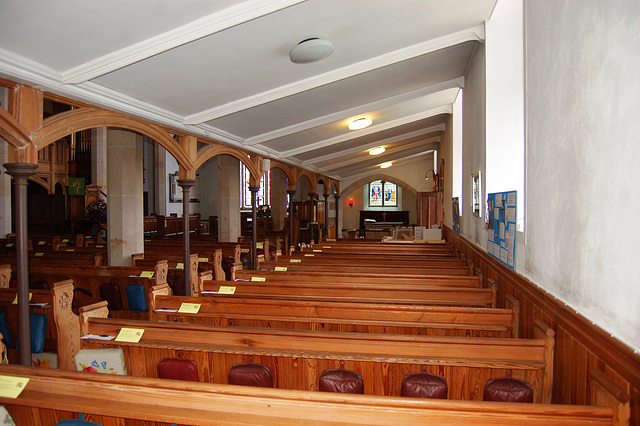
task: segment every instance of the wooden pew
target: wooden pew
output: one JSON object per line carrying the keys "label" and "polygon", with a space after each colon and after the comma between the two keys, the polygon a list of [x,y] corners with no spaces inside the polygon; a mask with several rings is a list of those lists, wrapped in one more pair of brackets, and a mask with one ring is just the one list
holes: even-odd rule
{"label": "wooden pew", "polygon": [[[275,299],[330,301],[413,304],[451,306],[482,307],[497,307],[497,289],[494,284],[489,288],[450,287],[440,286],[419,286],[415,285],[401,291],[391,285],[347,283],[330,284],[326,283],[298,283],[284,282],[280,283],[271,281],[266,285],[261,282],[253,282],[235,281],[231,283],[225,281],[201,280],[201,295],[205,297],[227,298],[246,297],[253,297]],[[219,294],[220,287],[234,287],[234,294]]]}
{"label": "wooden pew", "polygon": [[[73,280],[76,288],[81,288],[88,292],[76,291],[75,307],[100,301],[100,286],[105,283],[114,283],[119,286],[123,306],[122,310],[112,310],[111,315],[115,317],[128,318],[148,318],[148,310],[144,312],[130,311],[126,295],[126,286],[135,284],[144,286],[146,299],[154,285],[166,284],[168,266],[166,261],[159,261],[153,268],[131,267],[87,267],[79,268],[72,266],[46,265],[30,265],[30,278],[31,282],[38,280],[46,281],[52,287],[54,282],[69,279]],[[153,277],[140,277],[142,272],[153,272]]]}
{"label": "wooden pew", "polygon": [[[268,365],[275,375],[274,386],[282,389],[316,390],[320,373],[326,369],[343,367],[363,374],[366,394],[385,395],[399,395],[402,378],[406,374],[424,369],[443,375],[449,384],[449,399],[476,400],[482,398],[479,391],[490,378],[504,376],[511,370],[514,377],[526,380],[534,387],[534,402],[549,402],[551,397],[554,333],[543,321],[536,321],[536,339],[489,339],[469,337],[443,337],[279,330],[237,327],[205,326],[188,324],[115,319],[107,319],[108,311],[103,303],[80,309],[80,320],[71,310],[54,303],[54,312],[60,341],[68,342],[65,349],[59,346],[60,366],[73,366],[73,356],[79,348],[99,348],[120,347],[124,349],[128,375],[153,377],[156,373],[156,364],[165,357],[180,357],[193,360],[198,364],[201,378],[205,382],[226,383],[228,369],[235,363],[252,361]],[[122,328],[145,329],[139,344],[86,338],[80,339],[80,335],[116,336]],[[73,283],[69,281],[55,284],[54,293],[72,294]],[[81,325],[77,328],[70,325],[76,322]]]}
{"label": "wooden pew", "polygon": [[[290,300],[268,300],[248,297],[239,299],[172,296],[170,289],[166,284],[152,288],[149,302],[150,320],[173,321],[197,324],[306,330],[447,336],[502,337],[519,337],[519,301],[512,296],[507,297],[508,309],[443,307],[356,302],[352,303]],[[195,314],[177,312],[185,304],[200,304],[199,312]]]}
{"label": "wooden pew", "polygon": [[[470,425],[543,425],[560,424],[569,426],[596,425],[627,425],[629,402],[624,400],[626,393],[604,375],[594,376],[593,405],[587,406],[552,404],[533,404],[440,400],[339,394],[175,381],[59,370],[39,369],[9,365],[0,365],[0,375],[30,379],[25,388],[17,398],[0,397],[0,401],[18,425],[32,425],[53,426],[63,419],[78,418],[79,413],[84,414],[84,419],[106,425],[153,424],[157,426],[182,425],[245,424],[275,425],[292,424],[359,424],[363,425],[384,424],[420,425],[429,424],[460,424],[461,420]],[[610,400],[611,393],[618,397]],[[594,406],[598,402],[606,405]]]}
{"label": "wooden pew", "polygon": [[400,275],[473,275],[473,264],[466,267],[454,266],[443,267],[439,266],[403,265],[399,264],[390,266],[386,265],[379,265],[379,266],[351,264],[347,265],[316,264],[307,262],[303,259],[293,259],[294,261],[285,262],[280,260],[273,262],[262,262],[259,266],[259,270],[276,270],[276,268],[285,268],[289,271],[328,272],[340,272],[361,273],[377,275],[395,274]]}
{"label": "wooden pew", "polygon": [[433,246],[425,245],[406,245],[392,246],[388,244],[376,243],[378,244],[355,244],[353,245],[329,243],[321,243],[310,246],[305,246],[293,253],[313,253],[327,255],[391,255],[411,257],[415,256],[420,257],[428,256],[433,257],[456,257],[459,255],[451,247],[442,245]]}
{"label": "wooden pew", "polygon": [[[154,263],[160,260],[168,260],[170,270],[178,265],[184,263],[183,253],[177,254],[173,252],[151,250],[144,253],[137,253],[132,255],[132,266],[150,266]],[[210,270],[214,272],[215,279],[220,280],[225,280],[225,274],[222,265],[222,250],[218,249],[211,253],[194,253],[190,254],[191,258],[195,258],[196,271]],[[197,271],[191,282],[197,282]]]}
{"label": "wooden pew", "polygon": [[[161,238],[162,237],[182,234],[184,230],[184,222],[183,217],[157,215],[155,216],[156,222],[155,230],[152,230],[150,220],[145,223],[145,234],[154,235]],[[201,217],[199,213],[195,213],[189,215],[189,232],[199,236],[201,230]]]}
{"label": "wooden pew", "polygon": [[[52,305],[54,297],[52,290],[29,290],[30,298],[30,312],[43,314],[47,316],[47,327],[45,335],[45,339],[44,352],[57,352],[57,334],[53,314]],[[16,361],[15,351],[14,348],[16,344],[19,331],[18,326],[18,304],[14,302],[17,296],[17,289],[5,287],[0,289],[0,311],[5,313],[13,344],[9,351],[9,359]]]}
{"label": "wooden pew", "polygon": [[374,275],[359,273],[341,272],[343,273],[291,271],[266,271],[262,270],[258,271],[242,270],[234,272],[235,280],[246,281],[250,281],[253,279],[262,279],[266,282],[276,281],[281,282],[333,283],[345,283],[386,284],[390,286],[397,287],[410,286],[415,284],[419,285],[442,286],[473,287],[482,287],[482,276],[459,276],[437,275],[424,276],[420,275]]}
{"label": "wooden pew", "polygon": [[[73,248],[68,248],[74,252],[66,251],[54,251],[46,250],[38,251],[37,247],[33,250],[28,252],[29,264],[37,265],[60,264],[86,266],[100,266],[105,264],[106,258],[102,252],[76,252]],[[16,262],[16,257],[15,253],[11,255],[0,255],[0,263],[8,263],[15,266]]]}
{"label": "wooden pew", "polygon": [[[241,243],[219,243],[205,237],[199,238],[190,238],[190,252],[199,253],[215,253],[216,250],[222,250],[222,257],[230,260],[233,268],[238,270],[242,269],[242,257],[247,255],[243,254]],[[183,243],[182,239],[165,237],[161,239],[145,239],[145,253],[162,252],[180,255],[183,251]]]}

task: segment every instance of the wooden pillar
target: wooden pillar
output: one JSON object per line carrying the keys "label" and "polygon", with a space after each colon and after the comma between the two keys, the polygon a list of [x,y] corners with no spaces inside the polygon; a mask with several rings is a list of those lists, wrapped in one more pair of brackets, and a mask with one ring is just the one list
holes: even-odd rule
{"label": "wooden pillar", "polygon": [[190,222],[190,190],[195,183],[195,179],[178,179],[177,184],[182,188],[183,194],[183,260],[184,270],[183,281],[185,296],[194,296],[193,291],[194,284],[191,280],[190,244]]}
{"label": "wooden pillar", "polygon": [[251,254],[252,252],[251,263],[250,268],[253,270],[257,269],[257,211],[257,193],[260,189],[259,186],[249,186],[249,190],[251,191],[252,219],[252,247]]}
{"label": "wooden pillar", "polygon": [[328,235],[328,205],[329,207],[328,200],[329,194],[324,193],[326,194],[323,194],[325,204],[324,209],[325,214],[324,217],[324,238],[323,238],[326,242]]}
{"label": "wooden pillar", "polygon": [[339,208],[339,202],[340,195],[336,193],[335,195],[334,193],[335,203],[335,218],[336,238],[337,238],[342,235],[342,234],[338,227],[339,217],[338,218]]}
{"label": "wooden pillar", "polygon": [[289,195],[289,243],[285,250],[287,255],[289,253],[289,249],[294,243],[294,196],[296,192],[295,190],[287,190],[287,194]]}
{"label": "wooden pillar", "polygon": [[13,176],[15,188],[15,209],[14,218],[16,225],[17,288],[18,308],[18,326],[20,342],[19,349],[19,361],[22,366],[32,366],[31,353],[30,320],[29,309],[28,253],[27,226],[27,192],[28,178],[36,173],[37,164],[17,163],[5,163],[4,167],[9,175]]}

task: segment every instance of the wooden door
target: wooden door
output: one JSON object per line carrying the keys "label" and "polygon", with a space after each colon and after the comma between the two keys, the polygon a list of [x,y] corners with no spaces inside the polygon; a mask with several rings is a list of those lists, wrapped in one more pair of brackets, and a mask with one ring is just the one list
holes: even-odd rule
{"label": "wooden door", "polygon": [[442,227],[443,223],[443,192],[418,192],[418,218],[419,226],[423,226],[429,228],[436,224]]}

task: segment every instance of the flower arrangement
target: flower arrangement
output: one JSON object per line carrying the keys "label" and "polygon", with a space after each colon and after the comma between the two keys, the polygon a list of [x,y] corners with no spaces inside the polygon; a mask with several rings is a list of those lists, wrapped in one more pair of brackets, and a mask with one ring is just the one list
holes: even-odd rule
{"label": "flower arrangement", "polygon": [[87,205],[86,211],[88,219],[96,223],[102,223],[106,222],[107,218],[107,205],[105,199],[98,198]]}

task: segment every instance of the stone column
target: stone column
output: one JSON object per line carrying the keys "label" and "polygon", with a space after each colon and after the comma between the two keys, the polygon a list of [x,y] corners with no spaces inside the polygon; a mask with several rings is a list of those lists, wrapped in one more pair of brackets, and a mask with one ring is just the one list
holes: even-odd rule
{"label": "stone column", "polygon": [[91,129],[91,157],[92,169],[91,184],[100,186],[105,193],[108,193],[107,176],[107,138],[108,133],[106,127],[97,128]]}
{"label": "stone column", "polygon": [[144,252],[143,213],[143,145],[142,136],[132,132],[121,130],[109,129],[107,153],[108,183],[108,257],[110,266],[131,266],[131,254]]}
{"label": "stone column", "polygon": [[286,250],[286,254],[289,254],[289,247],[294,245],[294,198],[296,191],[294,190],[287,190],[287,194],[289,195],[289,243],[285,250]]}
{"label": "stone column", "polygon": [[260,189],[259,186],[250,186],[249,189],[251,192],[252,214],[252,255],[250,268],[253,270],[257,269],[257,212],[257,193]]}
{"label": "stone column", "polygon": [[218,201],[218,210],[217,215],[219,219],[219,242],[237,242],[240,235],[240,217],[241,189],[243,184],[240,179],[240,164],[239,160],[228,155],[222,155],[217,157],[218,161],[218,179],[216,180]]}
{"label": "stone column", "polygon": [[31,366],[31,347],[29,301],[29,286],[27,225],[28,221],[27,210],[27,178],[36,174],[37,164],[17,163],[5,163],[4,167],[9,175],[13,176],[15,189],[15,212],[14,219],[16,227],[17,288],[18,310],[18,328],[20,341],[19,350],[19,361],[22,366]]}
{"label": "stone column", "polygon": [[338,213],[339,215],[339,203],[338,201],[340,197],[340,195],[336,193],[335,195],[334,193],[335,203],[335,220],[336,234],[336,238],[340,238],[338,237],[342,235],[342,233],[338,226],[339,218]]}
{"label": "stone column", "polygon": [[190,212],[190,191],[195,183],[195,179],[178,179],[177,184],[182,188],[183,194],[183,260],[184,267],[183,271],[184,275],[183,280],[185,296],[194,296],[193,289],[195,284],[191,282],[190,244],[189,220]]}

